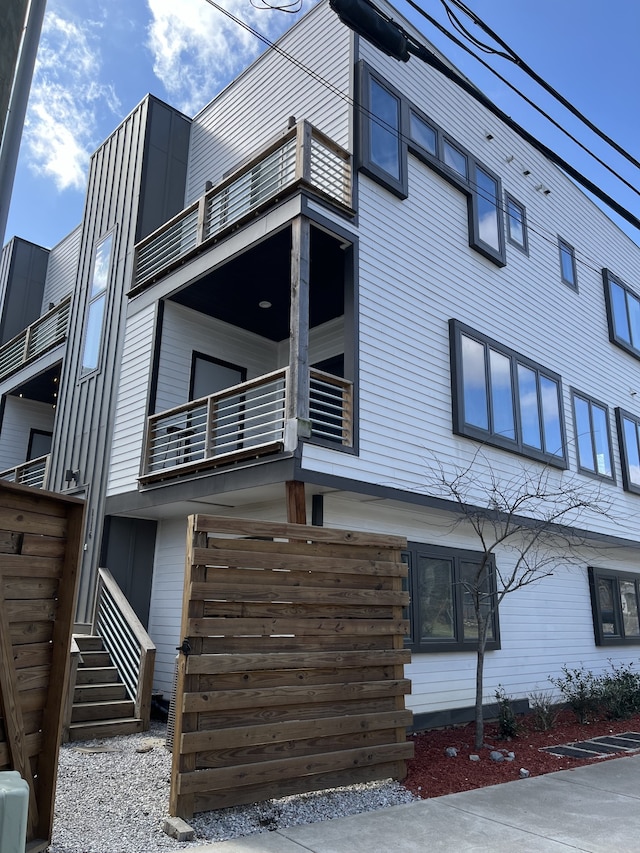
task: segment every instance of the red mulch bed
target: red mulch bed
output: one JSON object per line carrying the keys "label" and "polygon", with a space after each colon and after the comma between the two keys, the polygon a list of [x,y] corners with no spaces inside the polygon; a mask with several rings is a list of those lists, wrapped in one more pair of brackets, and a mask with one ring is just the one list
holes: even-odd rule
{"label": "red mulch bed", "polygon": [[[620,756],[620,754],[594,759],[577,759],[557,756],[541,751],[543,747],[568,743],[605,735],[631,731],[640,732],[640,715],[621,721],[599,720],[580,725],[571,711],[562,711],[553,729],[541,732],[534,729],[532,717],[522,717],[522,732],[512,740],[499,740],[495,723],[486,723],[484,740],[491,748],[515,752],[515,760],[496,763],[490,759],[490,748],[474,749],[474,725],[426,731],[412,736],[415,746],[415,757],[408,762],[408,774],[403,784],[418,797],[430,798],[519,779],[521,767],[527,769],[531,777]],[[448,757],[445,752],[447,747],[454,747],[459,751],[456,757]],[[474,762],[468,758],[472,754],[480,754],[480,762]]]}

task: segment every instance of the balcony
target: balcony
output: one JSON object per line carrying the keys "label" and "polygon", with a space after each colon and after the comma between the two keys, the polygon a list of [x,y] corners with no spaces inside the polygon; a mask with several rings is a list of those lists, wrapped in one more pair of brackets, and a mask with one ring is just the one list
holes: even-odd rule
{"label": "balcony", "polygon": [[304,120],[292,128],[277,142],[264,151],[143,240],[136,247],[132,291],[137,291],[156,280],[193,253],[199,250],[247,217],[256,214],[279,198],[300,186],[304,186],[351,213],[351,157],[347,152]]}
{"label": "balcony", "polygon": [[44,488],[46,484],[50,457],[50,453],[22,464],[6,470],[0,473],[0,479],[35,488]]}
{"label": "balcony", "polygon": [[0,348],[0,381],[62,342],[66,339],[71,299],[70,295],[57,305]]}
{"label": "balcony", "polygon": [[[284,368],[150,417],[149,416],[140,482],[144,484],[248,459],[255,459],[287,449],[287,427],[288,396],[290,392],[289,369]],[[312,368],[309,375],[309,436],[339,446],[352,446],[352,382]]]}

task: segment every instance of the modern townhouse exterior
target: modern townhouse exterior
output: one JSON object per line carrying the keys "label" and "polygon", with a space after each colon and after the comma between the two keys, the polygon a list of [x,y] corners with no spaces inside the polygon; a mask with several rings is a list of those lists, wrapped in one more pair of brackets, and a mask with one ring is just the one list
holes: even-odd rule
{"label": "modern townhouse exterior", "polygon": [[[93,155],[82,224],[50,252],[15,237],[1,256],[0,467],[10,476],[86,498],[87,522],[77,619],[90,622],[97,567],[106,565],[117,579],[157,645],[155,688],[170,695],[180,630],[186,519],[193,512],[279,521],[303,494],[309,523],[403,535],[409,540],[412,708],[418,724],[462,719],[474,703],[475,644],[460,579],[479,559],[478,542],[434,484],[434,473],[478,465],[475,499],[481,502],[483,477],[512,482],[521,471],[548,472],[549,482],[599,490],[611,513],[579,520],[579,560],[567,568],[560,553],[554,574],[505,598],[497,614],[485,666],[488,701],[499,683],[515,698],[546,688],[564,664],[603,670],[610,660],[634,661],[640,644],[640,540],[636,521],[640,498],[640,249],[569,178],[459,87],[420,61],[398,63],[346,29],[324,0],[192,119],[148,95]],[[495,561],[506,571],[514,555],[498,548]]]}

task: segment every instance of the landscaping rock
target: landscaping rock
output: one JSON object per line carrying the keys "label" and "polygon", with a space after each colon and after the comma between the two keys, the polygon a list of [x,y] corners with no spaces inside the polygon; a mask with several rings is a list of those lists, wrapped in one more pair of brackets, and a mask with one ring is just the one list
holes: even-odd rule
{"label": "landscaping rock", "polygon": [[454,747],[447,747],[445,750],[445,754],[449,757],[457,757],[458,753],[458,750]]}
{"label": "landscaping rock", "polygon": [[520,778],[528,778],[530,775],[530,771],[524,768],[521,768],[519,772],[520,774]]}
{"label": "landscaping rock", "polygon": [[479,762],[480,760],[480,756],[476,754],[473,754],[469,755],[469,760],[475,762]]}
{"label": "landscaping rock", "polygon": [[499,763],[504,761],[505,757],[502,752],[496,750],[492,750],[490,754],[490,759],[495,762]]}

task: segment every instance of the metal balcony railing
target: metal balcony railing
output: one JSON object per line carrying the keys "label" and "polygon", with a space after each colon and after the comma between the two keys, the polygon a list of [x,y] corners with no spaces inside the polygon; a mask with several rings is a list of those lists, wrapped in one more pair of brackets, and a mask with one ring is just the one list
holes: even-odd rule
{"label": "metal balcony railing", "polygon": [[45,488],[47,479],[50,457],[50,453],[22,464],[6,470],[0,473],[0,479],[36,488]]}
{"label": "metal balcony railing", "polygon": [[34,360],[48,350],[61,343],[66,339],[71,299],[71,294],[57,305],[0,348],[0,381],[26,364]]}
{"label": "metal balcony railing", "polygon": [[[255,379],[149,417],[141,476],[141,481],[146,482],[236,461],[241,458],[259,457],[282,450],[284,443],[288,369],[281,369]],[[309,406],[312,436],[349,447],[352,442],[352,382],[312,369],[310,373],[310,391]]]}
{"label": "metal balcony railing", "polygon": [[351,208],[351,157],[347,152],[304,120],[287,132],[281,139],[209,191],[202,197],[136,245],[132,291],[158,278],[196,249],[216,237],[223,231],[298,184],[304,184],[342,206]]}

